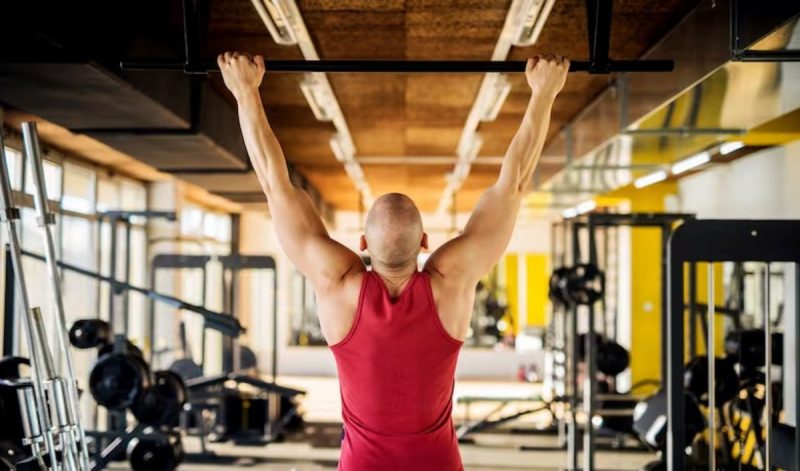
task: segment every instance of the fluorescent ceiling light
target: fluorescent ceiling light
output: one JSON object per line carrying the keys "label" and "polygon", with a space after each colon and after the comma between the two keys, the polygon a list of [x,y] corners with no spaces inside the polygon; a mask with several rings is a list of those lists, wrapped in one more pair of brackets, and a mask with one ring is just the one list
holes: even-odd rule
{"label": "fluorescent ceiling light", "polygon": [[744,147],[744,143],[740,141],[729,142],[721,145],[719,149],[719,153],[724,156],[731,153]]}
{"label": "fluorescent ceiling light", "polygon": [[563,218],[568,219],[575,218],[578,214],[576,208],[575,209],[574,207],[563,210],[561,214],[562,214]]}
{"label": "fluorescent ceiling light", "polygon": [[330,139],[330,146],[337,160],[341,162],[346,162],[354,160],[355,151],[354,146],[348,136],[341,133],[337,133]]}
{"label": "fluorescent ceiling light", "polygon": [[506,99],[510,93],[512,86],[505,75],[498,74],[494,80],[492,86],[488,89],[490,92],[480,96],[482,109],[481,121],[485,122],[494,121],[497,117]]}
{"label": "fluorescent ceiling light", "polygon": [[286,13],[286,9],[281,0],[251,0],[261,19],[275,42],[280,45],[294,45],[298,42],[297,37],[293,29]]}
{"label": "fluorescent ceiling light", "polygon": [[482,139],[477,133],[473,133],[472,138],[465,142],[467,145],[461,148],[458,153],[457,160],[457,164],[461,162],[465,162],[469,163],[474,161],[477,157],[483,143]]}
{"label": "fluorescent ceiling light", "polygon": [[308,73],[300,85],[301,90],[317,120],[327,122],[332,121],[335,113],[333,109],[333,102],[334,98],[327,93],[328,89],[312,77],[314,76]]}
{"label": "fluorescent ceiling light", "polygon": [[527,0],[524,5],[520,10],[523,16],[519,19],[520,25],[519,34],[514,44],[518,46],[529,46],[535,44],[548,18],[554,4],[556,0]]}
{"label": "fluorescent ceiling light", "polygon": [[671,168],[672,173],[677,175],[705,164],[711,160],[711,153],[707,152],[702,152],[673,164]]}
{"label": "fluorescent ceiling light", "polygon": [[639,189],[643,188],[650,185],[663,181],[667,178],[667,172],[664,170],[660,170],[644,176],[634,181],[634,186]]}
{"label": "fluorescent ceiling light", "polygon": [[358,163],[353,160],[347,161],[344,165],[346,173],[351,177],[354,181],[359,182],[364,180],[364,173],[361,167]]}
{"label": "fluorescent ceiling light", "polygon": [[583,214],[591,211],[595,209],[597,205],[594,200],[589,200],[578,204],[575,208],[577,214]]}

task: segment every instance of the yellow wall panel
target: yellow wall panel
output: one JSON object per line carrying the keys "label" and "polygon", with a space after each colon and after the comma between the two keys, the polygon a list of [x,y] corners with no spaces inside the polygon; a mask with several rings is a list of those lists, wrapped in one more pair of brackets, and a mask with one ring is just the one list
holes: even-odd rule
{"label": "yellow wall panel", "polygon": [[516,334],[519,326],[519,308],[518,295],[519,291],[518,274],[519,255],[515,254],[507,254],[504,258],[503,262],[508,308],[508,315],[512,318],[514,329],[514,334]]}
{"label": "yellow wall panel", "polygon": [[536,253],[529,253],[525,255],[527,285],[526,298],[527,315],[526,318],[528,326],[539,327],[544,327],[547,323],[546,315],[548,302],[549,259],[548,254]]}

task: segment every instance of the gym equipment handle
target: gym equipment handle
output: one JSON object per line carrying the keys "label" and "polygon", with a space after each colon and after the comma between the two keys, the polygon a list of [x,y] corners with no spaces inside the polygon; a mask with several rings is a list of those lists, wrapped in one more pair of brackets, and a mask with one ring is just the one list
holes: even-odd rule
{"label": "gym equipment handle", "polygon": [[[344,72],[373,73],[473,73],[496,72],[525,72],[526,61],[465,61],[413,60],[267,60],[265,70],[273,72],[325,72],[329,73]],[[608,63],[593,63],[589,61],[570,61],[570,72],[586,72],[597,74],[616,72],[668,72],[674,70],[674,62],[670,60],[609,60]],[[193,64],[172,60],[149,60],[145,61],[121,61],[120,66],[123,70],[136,71],[173,71],[194,74],[203,74],[220,71],[216,62],[204,62],[200,64]]]}

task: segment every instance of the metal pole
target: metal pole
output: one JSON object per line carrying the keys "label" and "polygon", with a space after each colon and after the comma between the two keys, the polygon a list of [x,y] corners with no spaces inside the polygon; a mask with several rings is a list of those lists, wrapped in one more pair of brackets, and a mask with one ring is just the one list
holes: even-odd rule
{"label": "metal pole", "polygon": [[584,388],[583,392],[584,404],[584,412],[586,416],[586,422],[583,435],[583,458],[585,471],[594,471],[594,436],[593,419],[595,408],[594,400],[596,385],[596,362],[595,347],[596,349],[594,321],[595,320],[594,311],[594,305],[588,307],[588,331],[585,343],[586,356],[585,361],[585,365],[586,377],[584,381]]}
{"label": "metal pole", "polygon": [[[798,344],[797,341],[800,337],[800,263],[795,263],[794,268],[795,272],[794,277],[794,314],[795,318],[794,327],[794,337],[795,341],[794,350],[795,359],[794,363],[795,373],[795,382],[800,376],[800,361],[797,361]],[[800,428],[800,388],[794,387],[794,423],[796,430]],[[794,461],[794,469],[800,469],[800,432],[796,431],[794,435],[794,451],[793,455]]]}
{"label": "metal pole", "polygon": [[772,418],[773,401],[772,396],[772,329],[770,317],[770,264],[767,262],[763,271],[763,293],[763,307],[765,342],[765,448],[765,470],[772,471],[771,440]]}
{"label": "metal pole", "polygon": [[[79,412],[79,397],[77,389],[77,383],[73,361],[69,348],[68,330],[60,276],[54,242],[50,225],[54,223],[53,215],[49,211],[45,180],[37,130],[35,122],[27,122],[22,124],[22,133],[26,156],[30,164],[35,187],[34,196],[34,202],[39,226],[42,230],[47,270],[51,287],[51,295],[58,324],[58,332],[57,339],[59,348],[63,354],[64,363],[66,367],[66,378],[68,398],[67,405],[74,422],[76,439],[80,444],[79,460],[83,469],[89,469],[89,457],[84,428],[81,424]],[[45,350],[45,360],[49,356]]]}
{"label": "metal pole", "polygon": [[3,345],[2,354],[4,357],[13,355],[18,351],[17,338],[15,334],[15,299],[14,286],[15,280],[13,266],[11,262],[10,248],[8,244],[5,244],[5,267],[4,294]]}
{"label": "metal pole", "polygon": [[568,379],[569,393],[570,415],[568,427],[567,445],[568,461],[569,469],[573,470],[578,469],[578,456],[577,443],[578,439],[577,418],[577,396],[578,392],[577,371],[577,347],[577,307],[573,305],[569,307],[570,324],[568,343],[569,347],[569,372]]}
{"label": "metal pole", "polygon": [[708,326],[707,333],[707,348],[708,372],[708,412],[709,434],[709,461],[711,470],[716,471],[716,442],[715,438],[716,428],[715,360],[714,349],[715,351],[715,318],[714,267],[713,262],[708,262],[708,283],[707,304],[708,308],[707,319]]}
{"label": "metal pole", "polygon": [[689,288],[688,316],[689,320],[689,357],[693,358],[697,356],[697,314],[696,310],[697,300],[697,293],[696,276],[697,267],[695,262],[689,262],[689,274],[688,278]]}
{"label": "metal pole", "polygon": [[[131,265],[131,235],[132,227],[130,219],[128,218],[123,220],[125,233],[125,255],[124,253],[125,263],[124,281],[126,284],[130,282]],[[123,332],[127,339],[130,326],[129,323],[129,290],[124,290],[122,294],[123,302]]]}
{"label": "metal pole", "polygon": [[[266,69],[272,72],[321,72],[328,73],[347,72],[370,73],[456,73],[525,72],[526,61],[474,61],[460,60],[452,61],[430,60],[268,60],[265,63]],[[608,66],[597,72],[590,61],[570,61],[570,72],[608,73],[613,72],[668,72],[673,70],[675,64],[669,60],[610,60]],[[145,61],[122,61],[119,66],[124,70],[151,70],[196,73],[200,74],[219,71],[218,63],[207,61],[187,69],[187,62],[171,60],[147,60]]]}
{"label": "metal pole", "polygon": [[[669,241],[672,231],[670,223],[666,223],[661,226],[661,289],[660,316],[661,331],[666,332],[668,328],[668,291],[667,287],[668,267],[668,249]],[[662,384],[667,380],[667,369],[668,359],[667,346],[663,340],[660,346],[661,361],[660,370],[661,374],[660,379]]]}
{"label": "metal pole", "polygon": [[111,327],[114,334],[118,334],[120,330],[116,324],[115,301],[115,297],[117,293],[117,287],[115,282],[117,281],[117,227],[118,219],[111,217],[108,219],[110,227],[109,275],[111,280],[109,292],[108,307],[108,316]]}
{"label": "metal pole", "polygon": [[45,450],[49,457],[53,471],[58,471],[60,467],[56,454],[55,444],[51,432],[51,421],[46,413],[47,407],[43,387],[43,367],[42,358],[33,336],[35,328],[29,301],[25,276],[23,271],[20,250],[21,245],[18,237],[17,226],[19,219],[19,211],[14,205],[8,172],[3,135],[0,129],[0,216],[6,224],[11,258],[16,281],[17,297],[20,303],[20,309],[23,313],[26,338],[30,351],[33,384],[37,408],[37,416],[45,442]]}

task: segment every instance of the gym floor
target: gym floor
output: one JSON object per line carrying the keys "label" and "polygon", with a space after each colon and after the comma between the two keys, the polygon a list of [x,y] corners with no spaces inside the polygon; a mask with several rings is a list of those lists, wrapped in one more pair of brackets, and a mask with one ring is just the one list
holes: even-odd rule
{"label": "gym floor", "polygon": [[[246,467],[253,470],[276,471],[300,471],[335,470],[340,449],[331,446],[338,438],[340,431],[340,403],[338,399],[338,381],[334,378],[310,377],[281,377],[279,384],[305,389],[309,392],[303,403],[304,416],[309,423],[307,436],[325,435],[322,439],[310,440],[319,444],[291,442],[271,444],[263,447],[237,446],[226,443],[209,445],[209,449],[221,456],[220,463],[194,463],[190,458],[180,469],[204,471],[219,470],[222,462],[227,466]],[[473,435],[476,444],[461,444],[460,448],[466,471],[514,470],[555,470],[565,467],[566,454],[562,451],[522,451],[521,446],[557,446],[556,437],[506,433],[479,433]],[[488,381],[458,381],[456,389],[456,397],[491,393],[500,391],[504,394],[522,396],[536,392],[537,386],[516,382]],[[596,456],[596,469],[619,470],[636,470],[656,458],[653,453],[624,451],[626,452],[598,452]],[[188,453],[200,451],[199,441],[188,436],[183,442]],[[473,417],[488,412],[494,405],[471,405]],[[454,411],[454,420],[458,422],[464,418],[465,407],[461,406]],[[536,418],[515,423],[519,425],[535,422]],[[118,464],[112,469],[126,469],[125,464]],[[237,457],[232,462],[227,457]]]}

